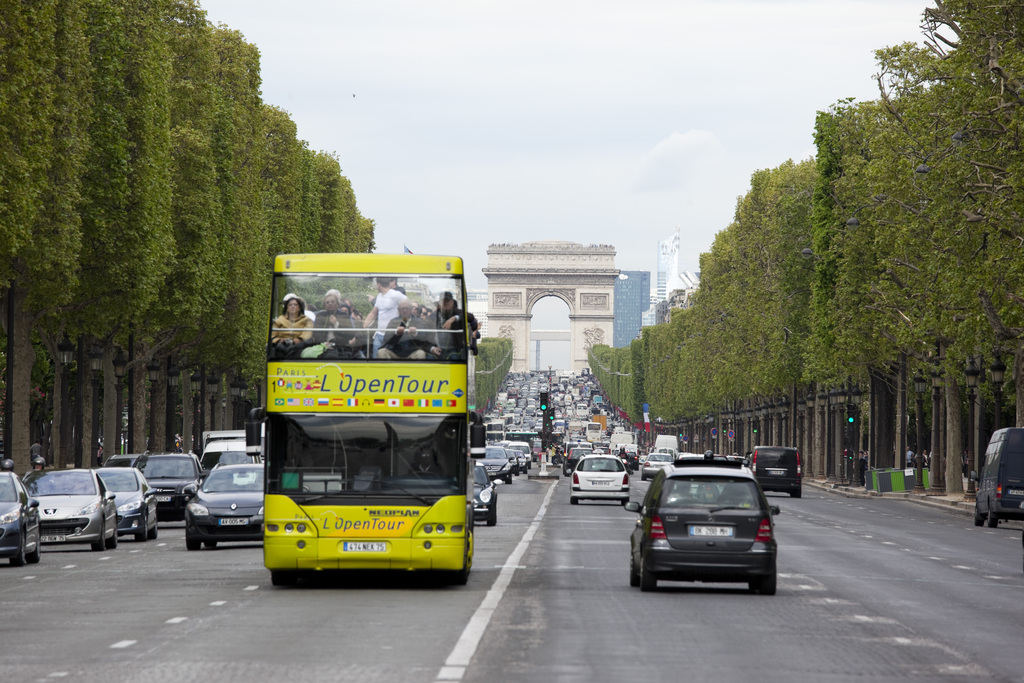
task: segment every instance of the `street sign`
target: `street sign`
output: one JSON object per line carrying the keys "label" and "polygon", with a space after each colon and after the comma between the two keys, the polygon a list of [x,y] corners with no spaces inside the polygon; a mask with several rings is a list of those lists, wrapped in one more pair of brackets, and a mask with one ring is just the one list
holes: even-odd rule
{"label": "street sign", "polygon": [[687,443],[689,439],[689,437],[685,435],[682,437],[682,441],[685,443]]}
{"label": "street sign", "polygon": [[727,431],[727,436],[729,440],[734,440],[735,436],[735,431],[731,429]]}
{"label": "street sign", "polygon": [[712,428],[710,433],[712,437],[717,437],[718,433],[718,432],[717,428]]}

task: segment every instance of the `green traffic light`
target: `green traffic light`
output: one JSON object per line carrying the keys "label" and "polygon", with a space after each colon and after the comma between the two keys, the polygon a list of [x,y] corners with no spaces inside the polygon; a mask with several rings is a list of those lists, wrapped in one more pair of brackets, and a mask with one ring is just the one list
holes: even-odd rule
{"label": "green traffic light", "polygon": [[854,422],[854,418],[852,417],[848,417],[848,421],[849,423],[853,423]]}

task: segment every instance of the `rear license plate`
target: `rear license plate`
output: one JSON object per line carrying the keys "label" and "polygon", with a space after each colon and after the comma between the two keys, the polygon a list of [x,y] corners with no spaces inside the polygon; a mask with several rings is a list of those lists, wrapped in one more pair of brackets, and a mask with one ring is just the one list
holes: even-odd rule
{"label": "rear license plate", "polygon": [[172,498],[171,496],[163,495],[160,495],[156,496],[156,501],[159,502],[171,502]]}
{"label": "rear license plate", "polygon": [[217,523],[221,526],[233,526],[248,525],[248,518],[220,518]]}
{"label": "rear license plate", "polygon": [[345,542],[342,549],[346,552],[386,552],[386,543],[380,542]]}
{"label": "rear license plate", "polygon": [[769,475],[776,476],[783,476],[787,473],[785,469],[768,469],[767,472]]}
{"label": "rear license plate", "polygon": [[607,486],[611,485],[612,481],[610,480],[591,480],[590,483],[591,485],[600,486]]}
{"label": "rear license plate", "polygon": [[1007,491],[1007,495],[1020,496],[1024,496],[1024,490],[1018,489],[1008,489]]}
{"label": "rear license plate", "polygon": [[46,536],[40,536],[40,542],[45,543],[49,543],[64,542],[66,539],[66,537],[62,535],[50,535]]}
{"label": "rear license plate", "polygon": [[689,525],[689,535],[697,537],[734,537],[734,528],[726,526],[707,526]]}

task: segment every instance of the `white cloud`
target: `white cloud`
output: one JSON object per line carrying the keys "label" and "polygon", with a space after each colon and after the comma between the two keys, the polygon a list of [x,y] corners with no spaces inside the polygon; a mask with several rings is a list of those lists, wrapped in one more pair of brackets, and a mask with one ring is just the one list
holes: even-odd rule
{"label": "white cloud", "polygon": [[646,156],[641,167],[638,180],[634,186],[637,191],[645,192],[652,191],[658,192],[671,191],[682,189],[686,181],[705,170],[709,163],[714,164],[722,151],[722,145],[712,132],[701,130],[690,130],[683,134],[674,132],[667,138],[659,142]]}

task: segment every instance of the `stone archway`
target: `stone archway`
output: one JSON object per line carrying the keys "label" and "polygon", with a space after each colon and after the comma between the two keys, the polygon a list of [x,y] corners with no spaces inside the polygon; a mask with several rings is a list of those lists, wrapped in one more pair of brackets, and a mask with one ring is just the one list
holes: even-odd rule
{"label": "stone archway", "polygon": [[614,282],[620,271],[614,267],[615,248],[609,245],[586,245],[564,241],[537,241],[520,244],[499,244],[488,247],[488,266],[482,271],[488,279],[488,320],[491,335],[512,338],[514,346],[512,372],[525,372],[529,370],[529,352],[530,330],[533,306],[544,297],[555,296],[569,306],[570,334],[570,370],[579,373],[589,367],[587,356],[589,348],[596,344],[611,344],[614,319]]}

